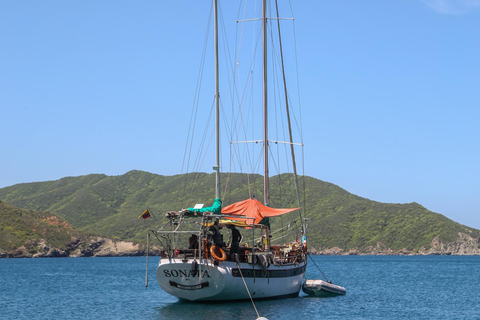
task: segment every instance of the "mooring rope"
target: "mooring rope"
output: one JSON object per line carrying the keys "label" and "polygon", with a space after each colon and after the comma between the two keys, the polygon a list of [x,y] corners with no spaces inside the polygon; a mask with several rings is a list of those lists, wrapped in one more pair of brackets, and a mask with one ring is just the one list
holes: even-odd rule
{"label": "mooring rope", "polygon": [[309,253],[306,254],[310,257],[311,260],[317,268],[322,274],[327,281],[328,283],[332,283],[331,282],[326,276],[323,272],[318,266],[313,259]]}
{"label": "mooring rope", "polygon": [[257,315],[257,319],[260,319],[258,318],[269,320],[265,318],[264,317],[260,317],[260,316],[254,302],[252,297],[250,293],[247,285],[245,281],[242,273],[241,268],[239,264],[238,256],[237,254],[233,255],[235,256],[236,263],[241,276],[243,282],[248,294],[254,308]]}

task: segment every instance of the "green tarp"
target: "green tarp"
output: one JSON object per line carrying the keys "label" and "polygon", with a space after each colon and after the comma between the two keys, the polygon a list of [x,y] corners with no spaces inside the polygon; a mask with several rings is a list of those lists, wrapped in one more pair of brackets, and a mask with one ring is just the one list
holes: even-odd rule
{"label": "green tarp", "polygon": [[221,213],[221,205],[222,203],[220,199],[216,198],[212,206],[210,207],[205,207],[200,209],[188,208],[189,211],[196,212],[202,212],[200,213],[207,212],[211,212],[219,214]]}

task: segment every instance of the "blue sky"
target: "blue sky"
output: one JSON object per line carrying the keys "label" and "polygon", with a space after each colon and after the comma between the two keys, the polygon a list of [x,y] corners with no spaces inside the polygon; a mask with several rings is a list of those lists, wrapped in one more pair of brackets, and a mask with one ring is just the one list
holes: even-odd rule
{"label": "blue sky", "polygon": [[[379,202],[402,203],[415,202],[465,225],[480,229],[480,0],[333,1],[306,0],[292,2],[296,28],[307,175],[336,184],[350,192]],[[0,158],[0,187],[95,173],[119,175],[134,169],[167,175],[180,173],[188,122],[194,94],[210,1],[2,1],[0,5],[0,139],[3,152]],[[226,20],[228,11],[236,12],[238,1],[228,0],[222,5]]]}

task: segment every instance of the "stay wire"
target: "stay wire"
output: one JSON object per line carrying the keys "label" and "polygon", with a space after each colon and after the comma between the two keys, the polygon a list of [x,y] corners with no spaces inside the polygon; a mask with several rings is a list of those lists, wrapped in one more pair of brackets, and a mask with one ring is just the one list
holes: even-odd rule
{"label": "stay wire", "polygon": [[328,283],[332,283],[331,282],[326,276],[323,272],[318,266],[313,259],[309,253],[307,251],[307,256],[309,256],[311,260],[317,268],[322,274],[327,281]]}

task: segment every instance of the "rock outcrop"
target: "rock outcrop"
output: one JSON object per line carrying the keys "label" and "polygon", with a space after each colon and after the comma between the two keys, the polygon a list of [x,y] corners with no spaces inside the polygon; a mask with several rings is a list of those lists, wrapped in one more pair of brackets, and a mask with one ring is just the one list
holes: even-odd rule
{"label": "rock outcrop", "polygon": [[390,248],[379,242],[376,246],[369,246],[365,248],[353,248],[348,250],[344,250],[338,247],[328,248],[318,250],[314,248],[309,248],[309,252],[312,254],[327,255],[480,255],[480,238],[474,238],[464,233],[459,232],[457,240],[453,242],[442,242],[439,236],[436,236],[432,241],[430,246],[426,246],[416,251],[412,250],[408,250],[404,248],[399,250],[393,250]]}
{"label": "rock outcrop", "polygon": [[[102,237],[94,237],[96,238],[91,238],[87,246],[83,246],[83,248],[79,248],[71,253],[70,256],[75,257],[88,257],[93,256],[100,257],[123,256],[142,256],[146,254],[146,248],[142,247],[138,244],[134,244],[133,242],[121,241],[114,241],[110,239]],[[149,248],[149,254],[156,255],[160,254],[160,249],[156,247]]]}
{"label": "rock outcrop", "polygon": [[480,255],[480,238],[474,238],[464,233],[459,232],[457,241],[453,242],[447,243],[442,242],[438,236],[433,239],[430,247],[426,247],[419,250],[419,254],[425,254],[430,255],[434,254],[443,255]]}
{"label": "rock outcrop", "polygon": [[[79,238],[72,238],[71,242],[66,245],[66,248],[62,249],[57,248],[48,243],[45,239],[33,240],[27,242],[17,249],[10,252],[0,252],[0,258],[23,258],[30,257],[34,258],[49,257],[103,257],[126,256],[142,256],[146,254],[146,248],[140,245],[125,241],[116,241],[102,237],[92,237],[87,239]],[[160,255],[161,249],[153,245],[149,250],[149,255]]]}

